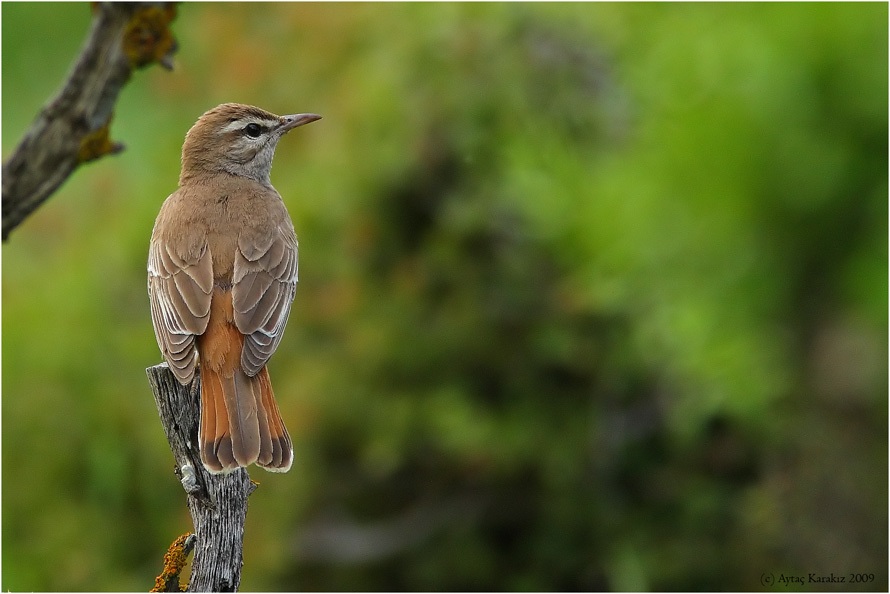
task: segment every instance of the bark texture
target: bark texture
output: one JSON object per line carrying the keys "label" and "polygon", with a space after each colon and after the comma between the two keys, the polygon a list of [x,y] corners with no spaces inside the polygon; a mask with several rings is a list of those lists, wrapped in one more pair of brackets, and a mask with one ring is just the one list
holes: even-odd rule
{"label": "bark texture", "polygon": [[200,381],[197,376],[191,384],[182,386],[165,363],[146,369],[163,427],[176,461],[176,473],[185,488],[197,539],[194,550],[194,556],[188,592],[218,592],[237,591],[240,584],[243,555],[243,538],[248,498],[255,488],[244,468],[225,475],[208,473],[202,465],[198,446],[199,402]]}
{"label": "bark texture", "polygon": [[176,43],[168,26],[176,15],[173,3],[105,3],[93,4],[94,16],[88,38],[59,94],[46,104],[2,168],[2,236],[3,240],[62,184],[80,164],[123,150],[122,144],[111,141],[109,132],[114,106],[121,90],[135,69],[157,62],[170,70]]}

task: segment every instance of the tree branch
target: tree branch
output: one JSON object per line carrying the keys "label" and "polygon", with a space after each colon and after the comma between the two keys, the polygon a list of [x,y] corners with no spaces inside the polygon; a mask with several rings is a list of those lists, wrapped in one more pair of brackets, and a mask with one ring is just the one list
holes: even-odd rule
{"label": "tree branch", "polygon": [[88,40],[60,92],[42,110],[2,169],[2,239],[6,241],[10,232],[37,208],[68,178],[78,165],[123,150],[123,145],[110,141],[109,128],[118,94],[134,70],[158,62],[170,70],[176,43],[168,26],[176,15],[173,3],[117,3],[105,2],[94,5],[95,14]]}
{"label": "tree branch", "polygon": [[240,584],[244,528],[248,497],[256,488],[243,468],[226,475],[211,474],[202,466],[198,446],[199,400],[199,377],[188,386],[180,385],[165,363],[146,369],[163,427],[176,461],[176,473],[185,488],[197,539],[188,592],[215,592],[236,591]]}

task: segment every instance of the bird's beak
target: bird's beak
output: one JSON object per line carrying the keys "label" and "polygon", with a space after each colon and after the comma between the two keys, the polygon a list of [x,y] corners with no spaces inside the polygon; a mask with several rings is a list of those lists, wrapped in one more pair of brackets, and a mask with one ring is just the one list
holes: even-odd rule
{"label": "bird's beak", "polygon": [[296,114],[281,116],[280,120],[281,122],[279,129],[282,134],[294,128],[319,120],[322,116],[312,113],[305,113],[303,114]]}

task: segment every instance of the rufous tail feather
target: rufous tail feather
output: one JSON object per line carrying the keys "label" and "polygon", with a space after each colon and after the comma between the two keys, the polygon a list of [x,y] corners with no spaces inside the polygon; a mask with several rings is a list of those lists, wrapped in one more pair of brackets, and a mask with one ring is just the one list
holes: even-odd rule
{"label": "rufous tail feather", "polygon": [[275,401],[267,369],[263,367],[256,376],[250,377],[238,368],[229,377],[203,365],[200,370],[201,384],[200,449],[202,462],[207,470],[213,473],[227,473],[254,463],[272,472],[285,472],[290,469],[293,457],[292,444]]}

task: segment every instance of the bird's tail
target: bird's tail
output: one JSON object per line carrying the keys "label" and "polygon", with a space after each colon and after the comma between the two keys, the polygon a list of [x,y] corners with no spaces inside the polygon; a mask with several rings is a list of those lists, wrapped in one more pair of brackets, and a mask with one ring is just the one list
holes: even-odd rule
{"label": "bird's tail", "polygon": [[200,444],[201,459],[206,469],[213,473],[227,473],[254,463],[272,472],[285,472],[290,469],[293,458],[292,444],[275,401],[267,369],[264,367],[252,378],[238,368],[232,374],[225,374],[202,365],[200,369],[201,385]]}

